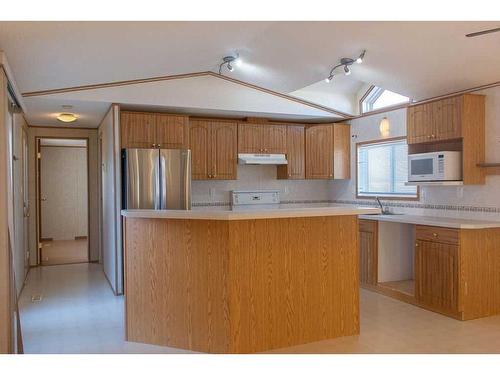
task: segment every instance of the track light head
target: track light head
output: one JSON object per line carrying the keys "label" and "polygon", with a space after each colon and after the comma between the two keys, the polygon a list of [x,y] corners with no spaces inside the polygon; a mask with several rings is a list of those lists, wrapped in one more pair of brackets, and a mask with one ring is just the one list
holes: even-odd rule
{"label": "track light head", "polygon": [[330,83],[334,75],[335,70],[338,68],[343,68],[345,76],[346,75],[350,75],[351,71],[350,66],[352,66],[355,62],[360,64],[361,62],[362,64],[366,51],[367,50],[363,50],[361,54],[356,58],[350,58],[344,57],[340,59],[340,62],[331,69],[328,77],[326,79],[325,77],[325,82]]}
{"label": "track light head", "polygon": [[222,72],[222,67],[225,65],[230,72],[234,71],[234,66],[240,66],[241,64],[241,59],[240,59],[238,54],[235,55],[237,56],[227,56],[223,57],[222,62],[219,66],[219,74],[223,73]]}
{"label": "track light head", "polygon": [[361,64],[363,61],[366,51],[367,50],[363,50],[362,52],[356,60],[356,63]]}

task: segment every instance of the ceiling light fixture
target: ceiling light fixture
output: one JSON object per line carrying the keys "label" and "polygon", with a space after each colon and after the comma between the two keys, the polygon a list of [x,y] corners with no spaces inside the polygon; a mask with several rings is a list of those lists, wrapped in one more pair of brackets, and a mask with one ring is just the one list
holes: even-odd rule
{"label": "ceiling light fixture", "polygon": [[331,69],[329,74],[327,78],[325,78],[325,82],[330,83],[335,75],[334,71],[338,68],[343,67],[344,73],[346,75],[350,75],[351,71],[350,66],[355,63],[361,64],[363,61],[367,50],[363,50],[361,54],[356,58],[342,58],[340,59],[340,63],[336,65]]}
{"label": "ceiling light fixture", "polygon": [[57,116],[57,119],[62,122],[67,123],[73,122],[77,120],[77,116],[75,114],[71,113],[62,113]]}
{"label": "ceiling light fixture", "polygon": [[241,66],[242,62],[241,57],[240,59],[239,54],[236,54],[236,56],[227,56],[223,57],[222,62],[219,66],[219,74],[222,74],[222,68],[225,64],[227,66],[226,67],[230,72],[234,71],[234,66]]}

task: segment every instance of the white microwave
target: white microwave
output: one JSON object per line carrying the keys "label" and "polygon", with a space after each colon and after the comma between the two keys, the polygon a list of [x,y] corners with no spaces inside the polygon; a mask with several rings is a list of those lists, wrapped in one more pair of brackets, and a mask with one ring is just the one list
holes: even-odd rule
{"label": "white microwave", "polygon": [[444,151],[440,152],[433,152],[408,155],[408,182],[429,181],[458,181],[462,180],[462,153],[458,151]]}

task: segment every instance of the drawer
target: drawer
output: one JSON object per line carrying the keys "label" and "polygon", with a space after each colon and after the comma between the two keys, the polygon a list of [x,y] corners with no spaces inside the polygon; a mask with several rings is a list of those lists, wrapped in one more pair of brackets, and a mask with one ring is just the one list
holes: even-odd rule
{"label": "drawer", "polygon": [[418,240],[431,241],[459,245],[459,229],[446,228],[430,226],[416,225],[416,239]]}
{"label": "drawer", "polygon": [[368,232],[373,233],[377,231],[377,221],[373,220],[360,219],[359,222],[359,231],[364,232]]}

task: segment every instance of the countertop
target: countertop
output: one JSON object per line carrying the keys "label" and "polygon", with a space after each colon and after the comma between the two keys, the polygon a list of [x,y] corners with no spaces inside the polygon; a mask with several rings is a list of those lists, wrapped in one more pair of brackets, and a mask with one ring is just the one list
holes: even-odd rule
{"label": "countertop", "polygon": [[281,205],[277,208],[245,209],[232,210],[228,207],[195,207],[191,210],[122,210],[121,214],[125,217],[136,218],[155,218],[178,219],[226,220],[245,220],[258,219],[281,218],[306,217],[333,216],[351,215],[372,214],[380,214],[380,209],[371,207],[355,206],[341,206],[325,204],[321,206],[287,205]]}
{"label": "countertop", "polygon": [[423,225],[445,227],[449,228],[466,229],[500,228],[500,221],[477,220],[473,219],[438,217],[402,214],[388,215],[382,215],[379,214],[375,215],[360,215],[359,218],[362,219],[375,220],[389,222]]}

